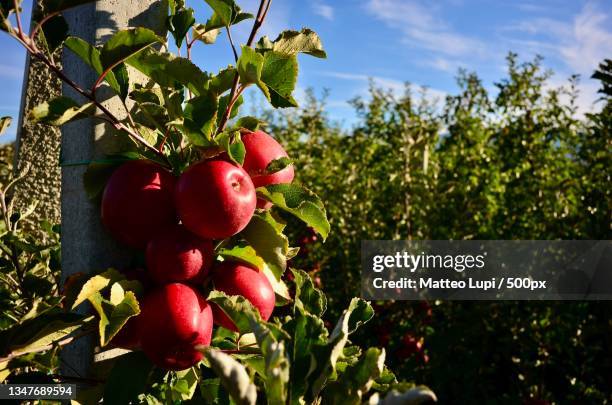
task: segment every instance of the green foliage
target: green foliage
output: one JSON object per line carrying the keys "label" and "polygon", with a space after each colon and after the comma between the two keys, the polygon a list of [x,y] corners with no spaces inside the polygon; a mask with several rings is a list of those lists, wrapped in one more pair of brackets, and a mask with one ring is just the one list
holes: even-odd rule
{"label": "green foliage", "polygon": [[[236,403],[256,403],[257,393],[248,372],[255,373],[264,383],[266,400],[270,403],[303,403],[318,403],[322,399],[332,399],[332,403],[359,403],[369,395],[374,382],[383,375],[384,350],[371,349],[362,354],[352,346],[350,350],[347,346],[349,336],[365,323],[372,319],[373,309],[368,303],[359,299],[353,299],[330,335],[320,318],[325,309],[325,297],[322,292],[314,288],[308,274],[294,269],[296,293],[289,316],[272,323],[262,321],[257,310],[247,301],[239,296],[230,297],[214,290],[207,299],[219,306],[234,323],[241,333],[253,332],[260,352],[255,352],[244,365],[224,354],[213,349],[203,349],[207,359]],[[386,373],[391,382],[382,392],[400,387],[391,373]],[[348,391],[352,395],[344,398],[347,402],[342,401],[342,395]],[[264,362],[255,361],[258,357]]]}
{"label": "green foliage", "polygon": [[[507,77],[497,83],[498,95],[489,94],[475,73],[460,72],[458,79],[459,92],[435,103],[425,90],[417,96],[410,86],[400,95],[372,86],[369,98],[352,101],[361,120],[354,129],[345,130],[327,120],[324,102],[310,95],[307,104],[294,114],[268,114],[269,128],[288,149],[288,153],[295,161],[297,178],[324,199],[333,231],[324,245],[311,237],[312,232],[289,217],[289,238],[300,242],[300,252],[290,264],[305,269],[330,292],[328,317],[338,316],[338,309],[360,290],[360,240],[369,239],[610,239],[612,203],[609,184],[612,117],[609,98],[604,98],[600,111],[577,120],[575,112],[575,77],[561,88],[551,87],[538,59],[520,64],[515,55],[509,55]],[[354,340],[366,346],[384,345],[390,366],[432,387],[443,402],[471,403],[476,402],[518,403],[528,398],[596,403],[610,401],[605,375],[612,375],[610,362],[595,360],[606,357],[611,329],[608,321],[609,303],[478,303],[460,302],[402,303],[380,302],[375,305],[380,315],[372,319],[374,333],[358,335]],[[424,345],[421,351],[410,352],[407,342],[411,336]],[[604,77],[605,63],[597,76]]]}
{"label": "green foliage", "polygon": [[317,195],[304,187],[293,184],[276,184],[263,187],[258,189],[258,195],[263,198],[271,202],[281,209],[296,216],[321,235],[325,239],[329,233],[330,227],[323,204]]}
{"label": "green foliage", "polygon": [[[14,209],[15,202],[11,196],[15,185],[27,175],[27,168],[21,175],[14,177],[12,164],[13,149],[11,144],[2,147],[0,186],[1,211],[0,238],[0,381],[4,381],[13,369],[33,367],[42,372],[55,370],[57,363],[53,346],[58,342],[67,338],[73,333],[86,329],[92,319],[81,315],[63,312],[58,306],[61,300],[58,289],[60,256],[59,233],[59,226],[54,226],[46,222],[39,224],[37,236],[26,232],[20,227],[21,222],[27,220],[36,205],[35,201],[26,211],[19,212]],[[8,126],[10,121],[7,116],[3,121],[3,126]],[[43,350],[48,353],[39,354]]]}
{"label": "green foliage", "polygon": [[75,120],[83,119],[91,116],[95,111],[95,106],[91,103],[80,105],[72,99],[64,96],[59,96],[35,107],[31,112],[29,116],[30,120],[34,122],[40,122],[47,123],[52,125],[59,126]]}
{"label": "green foliage", "polygon": [[[85,191],[91,199],[98,199],[116,167],[129,159],[151,159],[180,175],[191,163],[223,154],[238,164],[245,162],[246,150],[240,134],[246,129],[256,130],[264,122],[254,117],[239,115],[243,92],[249,85],[260,89],[273,107],[296,107],[297,103],[293,96],[297,81],[299,52],[324,59],[326,55],[318,35],[309,29],[282,32],[274,42],[264,37],[253,47],[256,34],[269,9],[269,0],[262,1],[247,44],[236,57],[236,64],[227,66],[216,74],[203,71],[190,60],[192,46],[198,43],[212,44],[221,29],[225,29],[231,42],[231,26],[254,16],[243,12],[233,0],[207,0],[213,13],[205,24],[196,22],[193,10],[180,0],[169,0],[166,25],[177,49],[186,48],[186,59],[166,52],[169,38],[159,38],[153,31],[141,27],[119,30],[97,47],[77,37],[67,37],[68,28],[60,12],[87,1],[56,1],[46,2],[42,28],[48,47],[46,54],[36,54],[87,101],[84,105],[64,96],[43,103],[30,111],[30,120],[59,126],[79,119],[95,117],[106,121],[117,143],[109,146],[109,154],[89,163],[83,179]],[[270,210],[258,210],[245,230],[230,238],[216,242],[215,259],[239,261],[256,268],[268,278],[276,295],[277,316],[266,322],[244,297],[226,295],[215,290],[209,277],[197,287],[234,322],[240,334],[217,328],[211,347],[197,347],[204,355],[202,362],[187,370],[175,372],[158,369],[138,350],[96,366],[92,372],[98,379],[78,394],[77,403],[183,403],[320,403],[325,397],[336,403],[348,398],[352,404],[379,398],[381,393],[410,391],[412,384],[400,383],[384,366],[384,349],[363,350],[351,344],[349,338],[374,315],[370,303],[354,298],[331,334],[321,318],[327,309],[327,300],[306,272],[286,269],[299,250],[290,246],[284,217],[297,218],[326,239],[331,229],[324,205],[315,192],[298,185],[272,185],[258,189],[258,196],[272,203]],[[132,318],[139,315],[144,286],[113,269],[69,276],[60,295],[57,289],[58,268],[45,256],[56,252],[57,235],[53,246],[41,246],[19,231],[17,224],[27,213],[15,217],[3,204],[6,230],[0,237],[0,247],[7,278],[2,280],[2,305],[11,309],[2,319],[0,376],[12,382],[29,378],[26,368],[34,368],[49,374],[48,381],[62,381],[67,377],[55,375],[58,348],[82,336],[96,334],[96,346],[102,348],[113,344],[113,340]],[[90,90],[84,90],[63,76],[51,53],[62,44],[98,75]],[[105,82],[121,100],[127,116],[117,117],[101,103],[96,91]],[[270,162],[264,173],[274,173],[294,163],[286,157]],[[146,77],[145,83],[130,83],[127,66],[133,67]],[[4,297],[22,300],[21,309],[5,302]],[[21,41],[30,53],[38,52],[28,41]],[[8,125],[8,120],[2,119],[2,130]],[[15,35],[7,20],[9,34]],[[81,315],[89,310],[95,315]],[[143,259],[136,255],[135,264]]]}

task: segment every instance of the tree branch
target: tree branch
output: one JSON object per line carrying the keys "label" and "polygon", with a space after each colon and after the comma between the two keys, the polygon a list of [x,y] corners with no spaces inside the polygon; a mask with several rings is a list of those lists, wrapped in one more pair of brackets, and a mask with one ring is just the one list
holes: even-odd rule
{"label": "tree branch", "polygon": [[[272,0],[261,0],[255,21],[247,42],[246,46],[251,47],[252,45],[258,30],[262,26],[270,6]],[[221,133],[225,129],[234,105],[238,98],[236,94],[239,82],[239,75],[237,71],[228,97],[230,101],[224,114],[223,115],[217,130],[217,134]],[[243,89],[238,93],[238,97],[243,90]]]}

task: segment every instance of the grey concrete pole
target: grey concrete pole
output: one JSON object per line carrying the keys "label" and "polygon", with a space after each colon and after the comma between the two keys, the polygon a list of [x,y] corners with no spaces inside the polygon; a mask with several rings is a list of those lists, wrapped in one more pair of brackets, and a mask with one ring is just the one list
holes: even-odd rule
{"label": "grey concrete pole", "polygon": [[[28,112],[37,105],[61,94],[61,81],[53,75],[43,63],[28,56],[26,62],[21,104],[15,151],[15,174],[19,175],[29,168],[28,176],[16,185],[14,195],[16,208],[22,211],[35,200],[39,203],[32,216],[23,223],[27,230],[36,230],[39,221],[45,219],[53,223],[60,223],[60,191],[61,185],[60,168],[58,163],[60,154],[60,129],[44,124],[35,124],[28,121],[26,117]],[[33,4],[32,21],[34,21],[43,0],[38,0]]]}
{"label": "grey concrete pole", "polygon": [[[112,133],[110,127],[99,121],[88,119],[68,124],[62,128],[62,186],[61,205],[62,227],[62,273],[63,279],[75,273],[82,272],[86,273],[110,267],[120,268],[128,263],[132,253],[115,243],[105,231],[100,222],[99,207],[87,198],[83,185],[83,175],[86,169],[85,163],[104,154],[104,146]],[[107,0],[83,5],[64,14],[73,35],[99,46],[111,35],[118,30],[130,27],[143,26],[150,28],[162,34],[164,31],[167,2],[157,0]],[[95,338],[82,338],[62,350],[62,365],[65,373],[84,377],[88,375],[93,359],[95,347]],[[63,65],[66,75],[85,88],[90,88],[96,79],[96,74],[69,51],[64,51]],[[110,111],[120,116],[124,113],[124,109],[117,97],[110,97],[110,92],[101,89],[98,93],[104,104]],[[83,102],[69,86],[64,85],[63,93]],[[132,83],[140,78],[131,70],[130,77]]]}

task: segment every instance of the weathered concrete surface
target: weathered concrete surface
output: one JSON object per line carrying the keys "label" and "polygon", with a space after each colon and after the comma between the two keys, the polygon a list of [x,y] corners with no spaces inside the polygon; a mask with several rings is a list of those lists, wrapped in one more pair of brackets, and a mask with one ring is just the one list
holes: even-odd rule
{"label": "weathered concrete surface", "polygon": [[[100,222],[99,206],[87,198],[82,180],[87,165],[81,163],[87,162],[104,154],[103,145],[112,131],[104,122],[89,119],[75,122],[62,127],[62,186],[61,205],[62,227],[62,273],[63,279],[74,273],[91,271],[111,267],[120,268],[127,265],[133,254],[115,243],[103,228]],[[107,0],[85,5],[64,14],[74,35],[99,46],[115,31],[130,27],[145,26],[163,34],[167,2],[151,0]],[[95,342],[91,339],[79,339],[77,344],[67,346],[62,352],[62,360],[66,373],[88,376],[93,357]],[[96,74],[73,54],[69,51],[64,51],[63,64],[65,73],[84,88],[90,88],[96,79]],[[108,109],[120,116],[124,115],[124,108],[117,97],[110,97],[109,89],[101,89],[98,95]],[[69,86],[64,85],[63,90],[65,95],[83,101]],[[138,80],[138,76],[130,72],[132,82]]]}
{"label": "weathered concrete surface", "polygon": [[[28,121],[27,114],[32,108],[41,103],[61,94],[61,81],[55,77],[43,63],[28,56],[26,62],[21,104],[17,133],[15,159],[15,174],[23,173],[25,167],[29,167],[28,176],[15,186],[15,205],[18,210],[22,210],[26,208],[36,199],[39,203],[34,213],[23,223],[26,229],[36,229],[36,224],[44,219],[58,224],[60,220],[60,208],[61,174],[59,164],[61,132],[58,128],[42,124],[34,124]],[[33,21],[41,6],[42,0],[38,0],[33,15]]]}

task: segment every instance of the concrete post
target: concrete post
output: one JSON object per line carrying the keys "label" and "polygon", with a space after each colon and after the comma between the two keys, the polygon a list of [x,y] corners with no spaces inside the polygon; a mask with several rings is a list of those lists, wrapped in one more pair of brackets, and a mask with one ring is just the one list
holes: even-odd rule
{"label": "concrete post", "polygon": [[[62,227],[62,275],[64,279],[71,274],[127,265],[132,253],[115,243],[105,231],[101,225],[98,205],[87,198],[83,185],[83,175],[86,169],[86,163],[104,154],[103,145],[111,132],[111,128],[98,120],[87,119],[68,124],[62,128],[62,186],[61,205]],[[116,31],[130,27],[144,26],[163,34],[167,3],[159,0],[106,0],[87,4],[65,13],[72,34],[96,45],[102,44]],[[66,373],[84,377],[88,375],[94,355],[95,342],[93,337],[89,339],[84,338],[66,347],[62,353],[62,362]],[[65,51],[63,58],[64,72],[84,88],[90,88],[96,79],[96,74],[69,51]],[[112,97],[110,91],[102,89],[98,93],[99,98],[110,111],[121,117],[124,113],[124,109],[117,97]],[[83,102],[69,86],[64,85],[63,93]],[[130,78],[132,83],[140,79],[134,72],[130,70]]]}
{"label": "concrete post", "polygon": [[[58,163],[60,155],[60,129],[44,124],[33,124],[27,120],[27,113],[37,105],[61,94],[61,81],[53,75],[47,67],[41,62],[28,56],[26,62],[21,104],[15,151],[15,174],[22,174],[26,167],[29,167],[28,176],[16,185],[14,192],[16,209],[23,211],[34,200],[38,200],[38,205],[32,216],[24,222],[25,229],[34,230],[38,229],[37,225],[40,220],[46,219],[53,223],[60,223],[60,189],[61,185],[60,168]],[[37,0],[33,6],[32,21],[36,20],[37,15],[40,11],[40,6],[43,0]]]}

